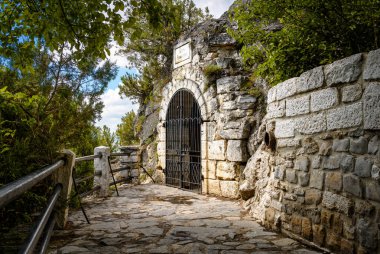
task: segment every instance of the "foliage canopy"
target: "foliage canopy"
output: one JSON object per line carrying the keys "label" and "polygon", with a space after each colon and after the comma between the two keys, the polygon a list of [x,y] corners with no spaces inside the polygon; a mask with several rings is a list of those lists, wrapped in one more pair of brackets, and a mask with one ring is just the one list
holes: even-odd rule
{"label": "foliage canopy", "polygon": [[380,25],[380,0],[361,1],[345,0],[262,0],[248,1],[238,0],[231,16],[237,24],[237,30],[229,29],[229,33],[242,45],[241,53],[247,67],[254,70],[254,76],[266,78],[273,86],[279,82],[295,76],[318,65],[325,64],[353,54],[374,49],[379,47]]}
{"label": "foliage canopy", "polygon": [[149,2],[150,11],[146,11],[147,5],[147,1],[131,1],[132,5],[126,12],[126,16],[129,17],[124,30],[125,36],[128,39],[125,44],[122,53],[127,56],[130,63],[129,67],[137,69],[140,75],[128,75],[123,78],[120,88],[120,94],[130,98],[142,104],[146,104],[151,98],[153,91],[169,81],[170,73],[172,62],[172,51],[175,43],[183,32],[188,30],[201,21],[210,18],[207,8],[205,13],[199,8],[197,8],[192,0],[155,0]]}
{"label": "foliage canopy", "polygon": [[[92,154],[94,147],[98,145],[94,123],[100,116],[103,107],[100,96],[105,90],[110,80],[114,79],[116,72],[115,65],[107,61],[101,62],[107,53],[109,39],[121,37],[121,15],[116,12],[123,8],[122,1],[114,1],[114,7],[110,6],[110,1],[95,0],[91,1],[73,1],[49,0],[39,1],[5,0],[0,2],[0,174],[0,186],[53,162],[62,148],[72,149],[78,156]],[[30,212],[39,207],[45,200],[44,196],[49,190],[48,184],[42,183],[31,192],[0,210],[0,216],[4,225],[16,223],[20,220],[28,220]],[[78,173],[90,169],[78,169]]]}

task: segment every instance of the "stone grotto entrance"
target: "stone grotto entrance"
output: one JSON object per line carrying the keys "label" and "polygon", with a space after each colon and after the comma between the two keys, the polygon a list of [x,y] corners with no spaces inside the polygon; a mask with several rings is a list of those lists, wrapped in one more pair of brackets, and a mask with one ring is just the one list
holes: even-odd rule
{"label": "stone grotto entrance", "polygon": [[172,97],[169,104],[164,125],[166,129],[166,163],[165,178],[166,185],[190,190],[194,191],[201,192],[201,129],[202,119],[199,105],[191,92],[186,89],[180,89]]}

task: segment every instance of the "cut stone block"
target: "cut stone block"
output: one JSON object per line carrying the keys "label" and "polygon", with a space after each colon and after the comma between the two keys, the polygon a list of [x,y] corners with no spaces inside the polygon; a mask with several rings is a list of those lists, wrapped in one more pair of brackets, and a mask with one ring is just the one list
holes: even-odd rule
{"label": "cut stone block", "polygon": [[209,152],[209,159],[216,160],[225,160],[226,142],[225,140],[219,140],[215,141],[209,142],[209,148],[208,146]]}
{"label": "cut stone block", "polygon": [[311,98],[310,102],[311,112],[314,112],[322,110],[331,108],[332,107],[338,103],[338,92],[336,88],[329,88],[311,93]]}
{"label": "cut stone block", "polygon": [[310,187],[315,188],[321,190],[323,189],[324,179],[324,172],[322,171],[316,170],[312,170],[314,171],[311,171],[310,183]]}
{"label": "cut stone block", "polygon": [[362,94],[362,89],[360,85],[348,85],[350,86],[343,87],[342,90],[342,101],[345,102],[352,102],[360,99]]}
{"label": "cut stone block", "polygon": [[338,152],[347,152],[349,150],[350,140],[347,138],[339,140],[334,140],[333,143],[332,150]]}
{"label": "cut stone block", "polygon": [[350,152],[352,153],[359,154],[363,154],[367,153],[368,147],[368,141],[366,138],[362,137],[361,137],[357,139],[351,139],[350,146]]}
{"label": "cut stone block", "polygon": [[299,117],[297,120],[293,120],[296,124],[296,130],[300,132],[302,134],[313,134],[325,131],[326,129],[326,116],[324,112],[319,113],[311,115],[307,115]]}
{"label": "cut stone block", "polygon": [[325,76],[327,85],[330,86],[335,84],[352,82],[357,80],[361,72],[362,54],[357,54],[352,56],[336,61],[331,64],[325,66]]}
{"label": "cut stone block", "polygon": [[370,159],[363,157],[358,157],[360,158],[356,158],[354,174],[359,176],[360,177],[371,177],[371,172],[373,163],[372,162]]}
{"label": "cut stone block", "polygon": [[327,191],[326,190],[323,194],[322,205],[327,208],[331,210],[335,209],[342,213],[346,215],[350,215],[352,213],[353,203],[349,198]]}
{"label": "cut stone block", "polygon": [[343,191],[346,192],[350,193],[358,197],[360,197],[362,196],[362,192],[360,184],[360,180],[359,177],[355,176],[350,174],[351,175],[345,175],[343,178]]}
{"label": "cut stone block", "polygon": [[239,196],[239,185],[237,181],[220,181],[220,184],[221,194],[223,197],[234,198],[238,198]]}
{"label": "cut stone block", "polygon": [[232,161],[239,162],[243,162],[247,161],[247,157],[248,155],[246,141],[238,140],[230,140],[228,141],[227,152],[227,160]]}
{"label": "cut stone block", "polygon": [[322,87],[324,79],[323,68],[321,67],[317,67],[313,69],[305,72],[300,75],[300,81],[298,82],[297,93],[309,91],[317,88]]}
{"label": "cut stone block", "polygon": [[375,50],[368,53],[367,58],[367,59],[364,70],[363,75],[364,80],[369,80],[380,79],[380,49]]}
{"label": "cut stone block", "polygon": [[292,78],[281,83],[276,86],[276,98],[277,100],[281,100],[285,98],[289,97],[295,94],[296,94],[296,90],[298,85],[299,79],[297,76],[296,78]]}
{"label": "cut stone block", "polygon": [[276,138],[285,138],[294,137],[295,121],[292,119],[280,119],[276,121],[275,134]]}
{"label": "cut stone block", "polygon": [[217,177],[226,180],[232,180],[236,178],[237,176],[238,169],[238,165],[236,163],[223,161],[219,161],[217,164]]}
{"label": "cut stone block", "polygon": [[363,113],[362,110],[362,104],[361,102],[357,102],[357,103],[341,107],[327,111],[327,129],[329,130],[333,130],[337,129],[354,127],[359,126],[362,122]]}
{"label": "cut stone block", "polygon": [[380,83],[372,83],[365,89],[364,96],[363,100],[364,102],[364,128],[370,130],[380,130]]}
{"label": "cut stone block", "polygon": [[326,174],[325,183],[325,187],[330,190],[340,191],[342,188],[342,174],[339,172],[327,172]]}
{"label": "cut stone block", "polygon": [[309,105],[310,97],[309,95],[305,95],[307,96],[303,96],[296,98],[290,98],[286,100],[286,116],[292,116],[304,114],[309,113],[310,111]]}

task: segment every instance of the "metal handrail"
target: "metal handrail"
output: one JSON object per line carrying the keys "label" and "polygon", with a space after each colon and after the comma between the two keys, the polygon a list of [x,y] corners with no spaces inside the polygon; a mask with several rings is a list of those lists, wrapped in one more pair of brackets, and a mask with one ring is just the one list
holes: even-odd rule
{"label": "metal handrail", "polygon": [[109,185],[109,186],[113,186],[112,185],[125,182],[129,180],[129,178],[123,178],[121,179],[120,179],[114,182],[110,182]]}
{"label": "metal handrail", "polygon": [[59,160],[53,164],[45,167],[41,169],[19,179],[4,186],[0,190],[0,207],[2,207],[10,202],[28,190],[47,177],[53,173],[65,164],[65,160]]}
{"label": "metal handrail", "polygon": [[129,166],[128,167],[124,167],[116,169],[113,169],[113,172],[114,174],[119,172],[127,170],[131,170],[133,168]]}
{"label": "metal handrail", "polygon": [[26,245],[23,250],[22,253],[33,253],[36,246],[46,225],[53,210],[63,187],[60,183],[55,186],[55,187],[52,195],[48,202],[48,206],[45,209],[45,210],[40,217],[35,229],[26,242]]}
{"label": "metal handrail", "polygon": [[76,184],[78,184],[86,181],[90,179],[93,179],[94,177],[94,175],[91,175],[77,179],[75,179]]}
{"label": "metal handrail", "polygon": [[101,187],[98,185],[96,186],[92,189],[86,192],[79,194],[79,197],[83,198],[84,197],[94,192],[95,191],[100,190]]}
{"label": "metal handrail", "polygon": [[99,154],[86,156],[76,158],[75,161],[76,163],[79,162],[85,161],[92,160],[96,158],[102,158],[102,154],[101,153],[97,153]]}
{"label": "metal handrail", "polygon": [[130,155],[132,152],[128,153],[111,153],[110,156],[130,156]]}
{"label": "metal handrail", "polygon": [[46,227],[46,232],[44,235],[44,236],[41,241],[41,245],[39,253],[42,254],[46,253],[47,249],[49,245],[50,239],[52,235],[54,227],[56,222],[57,216],[55,212],[54,211],[52,215],[51,215]]}

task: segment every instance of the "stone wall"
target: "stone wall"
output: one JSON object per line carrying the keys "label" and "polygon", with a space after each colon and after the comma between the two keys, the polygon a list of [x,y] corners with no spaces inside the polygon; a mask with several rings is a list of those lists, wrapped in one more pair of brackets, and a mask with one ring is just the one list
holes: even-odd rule
{"label": "stone wall", "polygon": [[[357,54],[324,66],[318,67],[286,81],[269,90],[267,100],[267,114],[263,122],[262,129],[275,139],[276,145],[272,150],[262,142],[248,162],[244,170],[240,189],[242,196],[246,201],[245,205],[252,215],[260,220],[267,226],[301,238],[340,253],[380,253],[379,231],[380,213],[380,49],[369,53]],[[261,140],[262,131],[255,138]]]}
{"label": "stone wall", "polygon": [[119,148],[122,153],[128,154],[125,156],[120,156],[117,163],[115,168],[128,168],[128,170],[121,171],[115,174],[115,180],[127,179],[128,180],[135,184],[139,183],[140,173],[141,175],[139,164],[139,147],[137,146],[124,146]]}
{"label": "stone wall", "polygon": [[[180,39],[178,46],[190,41],[191,49],[191,59],[173,70],[172,79],[162,90],[162,100],[160,108],[158,131],[158,168],[165,169],[165,153],[166,131],[164,127],[167,109],[171,99],[175,92],[181,89],[186,89],[192,93],[200,107],[203,122],[201,126],[201,141],[202,175],[204,179],[202,183],[202,192],[226,197],[235,198],[239,197],[238,187],[241,173],[249,156],[247,148],[247,144],[253,125],[252,116],[256,114],[258,105],[258,99],[242,89],[242,85],[246,78],[235,41],[226,33],[227,19],[222,19],[206,21],[194,28],[191,32]],[[208,80],[203,71],[210,65],[217,66],[221,69],[219,75],[215,81]]]}

